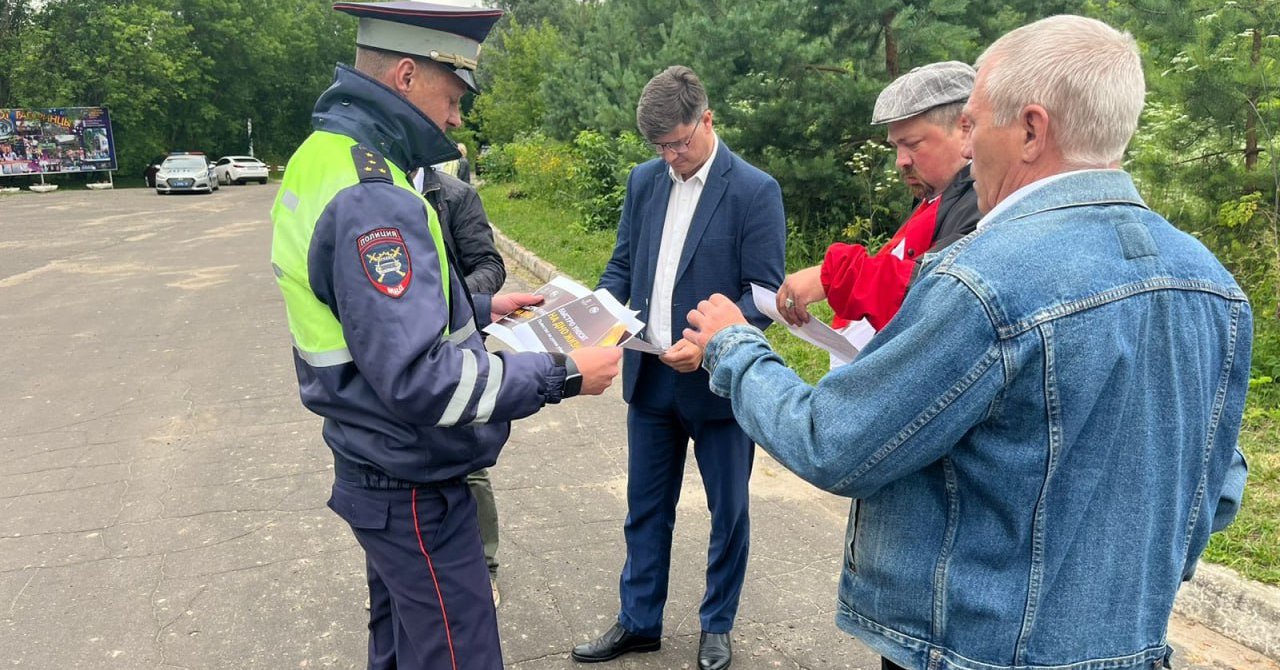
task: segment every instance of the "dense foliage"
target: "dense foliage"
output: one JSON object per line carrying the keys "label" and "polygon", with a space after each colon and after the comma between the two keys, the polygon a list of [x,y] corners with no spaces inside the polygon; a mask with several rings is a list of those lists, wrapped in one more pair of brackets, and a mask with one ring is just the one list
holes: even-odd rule
{"label": "dense foliage", "polygon": [[[474,136],[489,143],[497,177],[518,181],[521,193],[580,206],[581,183],[569,191],[557,179],[558,166],[584,160],[573,139],[586,130],[612,139],[634,131],[634,106],[645,80],[668,65],[681,62],[698,70],[711,95],[717,131],[740,155],[774,175],[782,185],[790,229],[788,257],[792,268],[813,263],[833,239],[876,245],[898,226],[910,198],[894,174],[891,152],[883,144],[884,129],[868,124],[874,99],[885,83],[914,66],[948,58],[972,62],[985,46],[1008,29],[1047,15],[1068,12],[1091,15],[1131,31],[1140,42],[1147,68],[1148,107],[1126,163],[1152,206],[1211,247],[1246,287],[1255,308],[1254,407],[1280,415],[1280,328],[1277,324],[1280,283],[1280,166],[1274,134],[1280,126],[1280,0],[1134,0],[1127,2],[1072,0],[993,2],[989,0],[783,0],[578,2],[574,0],[506,0],[509,15],[497,29],[482,73],[491,90],[503,92],[479,103],[469,118]],[[589,227],[608,221],[598,206]],[[511,161],[512,154],[546,157]]]}
{"label": "dense foliage", "polygon": [[255,154],[282,163],[309,131],[309,113],[318,94],[330,82],[335,61],[352,58],[355,21],[330,9],[330,2],[308,0],[81,0],[0,0],[0,108],[105,105],[110,109],[121,173],[134,177],[155,156],[174,150],[199,150],[214,155],[248,151],[248,122],[251,118]]}
{"label": "dense foliage", "polygon": [[[997,35],[1036,18],[1065,11],[1093,15],[1134,32],[1148,67],[1149,104],[1127,162],[1152,206],[1204,240],[1236,274],[1252,298],[1256,314],[1255,394],[1273,412],[1280,398],[1280,327],[1276,327],[1280,280],[1280,165],[1274,134],[1280,126],[1280,0],[703,0],[496,0],[509,11],[485,47],[480,75],[488,94],[477,99],[458,138],[471,145],[479,167],[521,182],[518,191],[574,209],[588,229],[614,226],[629,167],[652,156],[634,134],[634,104],[645,81],[668,64],[685,63],[700,72],[712,97],[716,128],[730,147],[780,180],[788,213],[791,264],[811,263],[832,239],[876,243],[896,228],[909,201],[883,144],[884,129],[867,124],[876,94],[888,81],[912,67],[941,59],[973,60]],[[0,107],[107,105],[111,109],[121,170],[132,177],[155,155],[174,149],[239,154],[248,150],[247,120],[252,119],[254,150],[273,164],[282,163],[308,131],[312,102],[330,81],[335,61],[351,61],[355,21],[316,0],[0,0]]]}

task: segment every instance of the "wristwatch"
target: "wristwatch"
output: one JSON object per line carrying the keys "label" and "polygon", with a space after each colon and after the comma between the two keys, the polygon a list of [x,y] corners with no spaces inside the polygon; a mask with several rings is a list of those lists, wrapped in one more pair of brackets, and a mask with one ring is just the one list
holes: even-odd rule
{"label": "wristwatch", "polygon": [[583,376],[572,358],[563,354],[556,354],[556,362],[561,364],[565,367],[566,375],[563,385],[562,398],[568,398],[578,395],[581,391],[583,380]]}

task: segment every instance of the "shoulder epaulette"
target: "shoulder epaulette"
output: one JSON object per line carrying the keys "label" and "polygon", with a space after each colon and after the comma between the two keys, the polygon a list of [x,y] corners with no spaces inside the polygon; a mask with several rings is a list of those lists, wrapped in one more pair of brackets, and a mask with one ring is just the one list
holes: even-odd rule
{"label": "shoulder epaulette", "polygon": [[351,147],[352,156],[361,182],[379,181],[393,183],[391,173],[385,160],[381,154],[362,145],[358,144]]}

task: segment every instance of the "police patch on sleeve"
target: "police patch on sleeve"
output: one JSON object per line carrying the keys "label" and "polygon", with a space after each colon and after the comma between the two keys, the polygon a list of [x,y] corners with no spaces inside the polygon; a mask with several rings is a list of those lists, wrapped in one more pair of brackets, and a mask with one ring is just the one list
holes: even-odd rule
{"label": "police patch on sleeve", "polygon": [[412,277],[412,270],[407,248],[398,229],[392,228],[377,228],[357,237],[358,252],[370,281],[378,291],[393,298],[399,298],[408,290]]}

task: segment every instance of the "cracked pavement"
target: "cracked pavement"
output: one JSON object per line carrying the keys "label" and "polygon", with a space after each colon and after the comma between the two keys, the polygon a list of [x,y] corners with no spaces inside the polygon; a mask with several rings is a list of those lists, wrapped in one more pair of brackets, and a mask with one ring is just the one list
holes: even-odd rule
{"label": "cracked pavement", "polygon": [[[0,196],[0,323],[5,338],[0,394],[0,665],[24,668],[363,668],[366,612],[363,555],[343,522],[325,507],[333,463],[320,438],[320,421],[299,404],[284,311],[269,264],[271,186],[246,185],[207,195],[161,197],[142,189]],[[501,522],[500,617],[506,665],[520,670],[575,669],[567,650],[612,625],[617,609],[617,578],[624,558],[625,410],[617,385],[602,397],[571,400],[518,423],[493,475]],[[759,451],[752,482],[753,548],[734,640],[734,669],[878,668],[878,657],[834,627],[835,594],[848,502],[803,484]],[[604,667],[626,669],[695,668],[708,519],[700,483],[690,458],[675,533],[672,575],[662,651],[622,658]],[[1226,659],[1183,653],[1177,667],[1275,667]],[[513,270],[512,287],[528,289],[537,280]],[[1210,649],[1231,648],[1226,640],[1210,636]]]}

